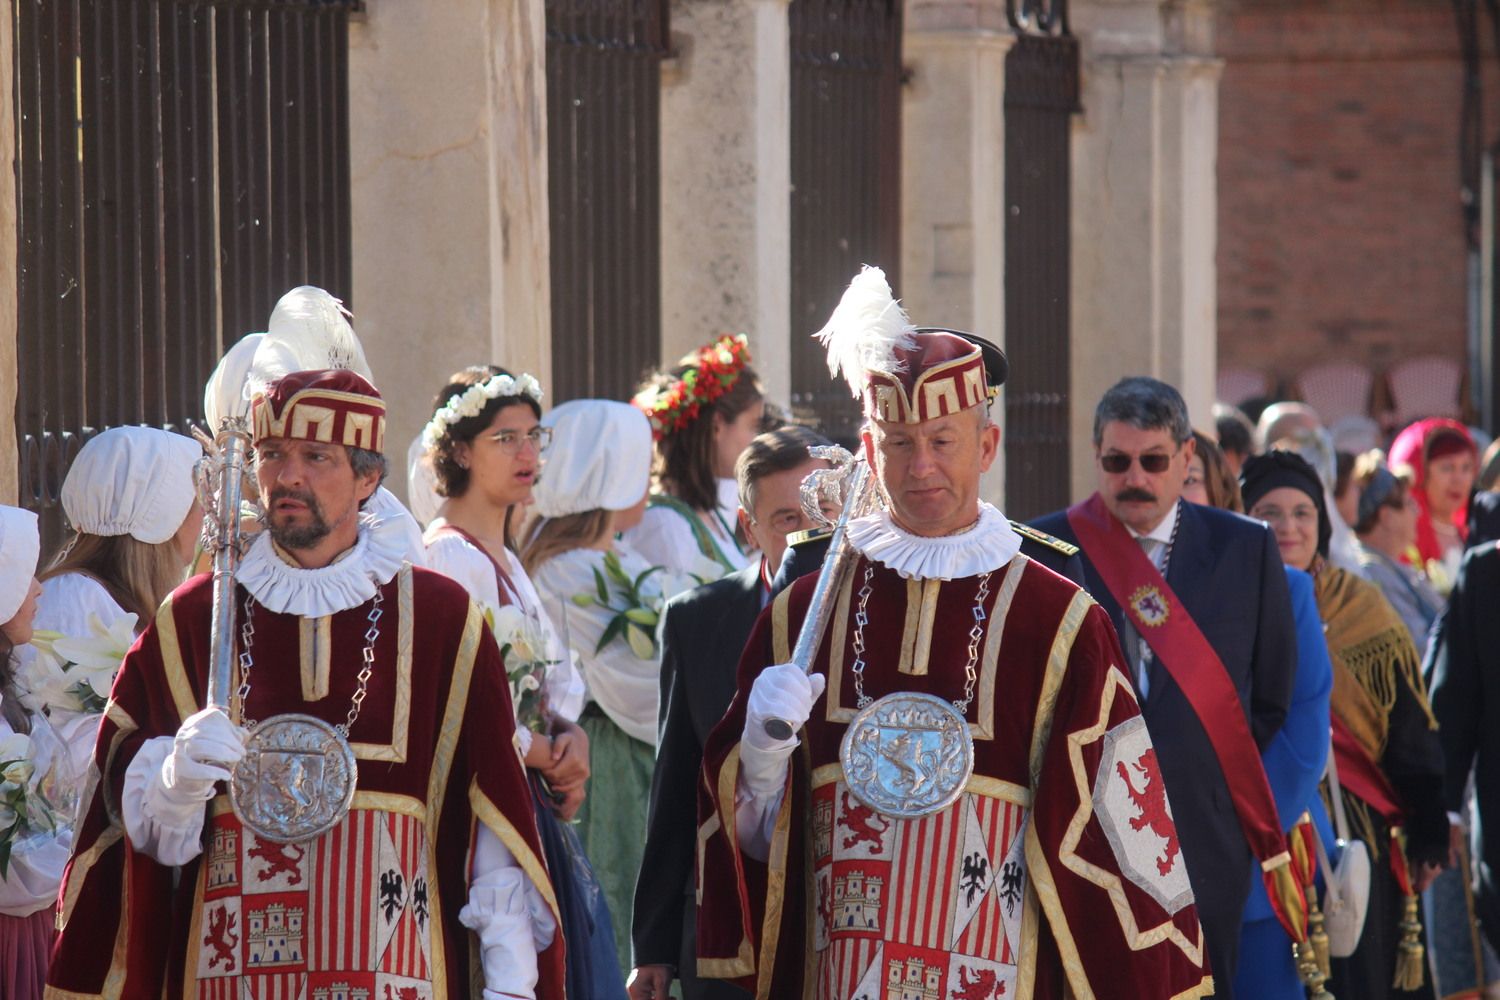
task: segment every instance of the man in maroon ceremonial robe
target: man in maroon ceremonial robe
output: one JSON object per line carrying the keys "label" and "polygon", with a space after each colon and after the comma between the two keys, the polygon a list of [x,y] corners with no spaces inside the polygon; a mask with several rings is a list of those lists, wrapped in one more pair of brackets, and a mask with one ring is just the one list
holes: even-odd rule
{"label": "man in maroon ceremonial robe", "polygon": [[[49,977],[48,997],[351,998],[411,1000],[470,996],[471,976],[482,975],[485,997],[562,997],[562,948],[553,895],[537,841],[501,656],[481,615],[456,583],[406,563],[401,525],[360,514],[383,475],[384,405],[373,386],[349,370],[293,372],[268,385],[252,405],[255,469],[268,530],[257,535],[238,569],[234,704],[205,710],[213,605],[211,577],[197,576],[175,591],[125,659],[105,713],[95,752],[96,773],[62,895],[62,930]],[[356,776],[347,813],[328,800],[346,767],[351,752]],[[232,809],[224,786],[233,773],[240,811]],[[302,742],[268,743],[276,732],[301,734]]]}
{"label": "man in maroon ceremonial robe", "polygon": [[[1241,784],[1266,783],[1259,757],[1286,720],[1297,672],[1296,638],[1288,587],[1275,539],[1263,524],[1238,515],[1180,500],[1194,446],[1186,405],[1175,389],[1153,378],[1124,378],[1099,401],[1093,433],[1100,488],[1084,505],[1037,520],[1036,527],[1081,545],[1087,587],[1119,629],[1131,674],[1159,752],[1161,771],[1176,808],[1182,849],[1193,886],[1219,996],[1232,997],[1242,916],[1251,887],[1250,880],[1225,874],[1251,870],[1254,823],[1281,832],[1274,806],[1237,812]],[[1201,714],[1176,674],[1218,681],[1227,696],[1211,713]],[[1222,764],[1213,736],[1224,734],[1235,713],[1248,731],[1238,763]],[[1206,643],[1200,647],[1180,641],[1172,629],[1187,625],[1169,611],[1169,590]],[[1149,579],[1108,574],[1109,567],[1126,565],[1119,548],[1142,565],[1150,559]],[[1077,529],[1080,516],[1100,534],[1085,538]],[[1159,646],[1171,648],[1165,660],[1153,651]]]}
{"label": "man in maroon ceremonial robe", "polygon": [[[1154,752],[1108,619],[1084,591],[1024,556],[1004,515],[978,498],[979,476],[997,456],[999,435],[987,409],[1007,369],[998,349],[950,331],[912,328],[878,270],[868,269],[853,282],[822,336],[866,408],[865,449],[886,508],[851,520],[847,533],[855,555],[832,585],[831,619],[809,675],[788,661],[817,580],[804,577],[761,614],[741,662],[738,694],[706,748],[699,809],[699,974],[737,979],[761,998],[886,996],[1157,998],[1204,996],[1212,990],[1192,896]],[[916,801],[959,775],[949,794],[914,812],[869,783],[871,767]],[[951,769],[954,719],[973,741],[973,774]],[[930,707],[880,714],[915,697]],[[776,736],[775,720],[788,722],[801,738]]]}

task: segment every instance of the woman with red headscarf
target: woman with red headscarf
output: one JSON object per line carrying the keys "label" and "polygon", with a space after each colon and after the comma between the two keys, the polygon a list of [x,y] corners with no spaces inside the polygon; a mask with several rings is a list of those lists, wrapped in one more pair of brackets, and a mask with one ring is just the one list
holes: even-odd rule
{"label": "woman with red headscarf", "polygon": [[1428,418],[1409,425],[1396,438],[1389,452],[1389,464],[1394,470],[1404,466],[1411,469],[1413,486],[1412,495],[1418,501],[1419,513],[1415,550],[1405,560],[1425,572],[1436,589],[1443,595],[1451,589],[1463,551],[1467,533],[1466,512],[1477,473],[1478,448],[1464,426],[1450,419]]}

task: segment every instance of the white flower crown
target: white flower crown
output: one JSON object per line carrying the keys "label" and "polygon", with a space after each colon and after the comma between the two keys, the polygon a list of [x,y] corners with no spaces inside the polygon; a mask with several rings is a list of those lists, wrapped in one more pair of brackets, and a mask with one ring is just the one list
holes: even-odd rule
{"label": "white flower crown", "polygon": [[434,450],[450,426],[464,419],[478,415],[490,401],[502,397],[525,396],[540,405],[543,395],[542,387],[536,378],[524,372],[516,378],[506,374],[497,374],[483,382],[474,384],[439,408],[424,429],[422,436],[423,446],[429,452]]}

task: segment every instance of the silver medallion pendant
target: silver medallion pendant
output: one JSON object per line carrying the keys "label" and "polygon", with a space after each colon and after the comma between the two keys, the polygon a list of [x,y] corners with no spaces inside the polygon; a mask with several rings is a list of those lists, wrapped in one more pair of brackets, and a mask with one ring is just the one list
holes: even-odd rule
{"label": "silver medallion pendant", "polygon": [[849,725],[842,741],[840,757],[848,789],[856,798],[879,813],[901,819],[917,818],[940,812],[963,794],[974,767],[973,741],[967,722],[952,704],[934,696],[920,693],[896,693],[880,698],[859,711]]}
{"label": "silver medallion pendant", "polygon": [[333,725],[306,714],[283,714],[257,723],[247,741],[245,756],[235,765],[229,787],[232,808],[245,827],[262,839],[286,844],[311,840],[339,823],[350,810],[355,792],[358,771],[352,747]]}

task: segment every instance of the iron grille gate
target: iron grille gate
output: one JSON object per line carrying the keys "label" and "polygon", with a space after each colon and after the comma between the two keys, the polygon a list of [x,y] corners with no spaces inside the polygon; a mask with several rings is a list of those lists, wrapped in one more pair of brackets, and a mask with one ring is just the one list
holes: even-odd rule
{"label": "iron grille gate", "polygon": [[829,380],[824,352],[810,336],[825,323],[853,275],[866,263],[882,266],[899,295],[902,0],[798,0],[790,5],[791,89],[791,402],[799,415],[816,417],[826,433],[847,443],[857,435],[860,414],[843,383]]}
{"label": "iron grille gate", "polygon": [[294,284],[315,283],[348,300],[350,291],[347,54],[347,15],[356,0],[18,0],[13,5],[19,282],[17,419],[21,504],[41,513],[45,552],[60,540],[64,526],[57,500],[65,472],[84,441],[108,425],[149,424],[179,428],[200,417],[203,386],[226,343],[263,326],[277,298]]}
{"label": "iron grille gate", "polygon": [[1067,505],[1070,498],[1069,378],[1070,374],[1070,118],[1079,108],[1078,45],[1068,33],[1065,0],[1010,0],[1011,23],[1018,36],[1006,59],[1005,108],[1005,348],[1012,367],[1005,389],[1006,514],[1023,520]]}
{"label": "iron grille gate", "polygon": [[667,50],[667,0],[546,0],[550,257],[554,399],[560,401],[580,397],[630,398],[638,375],[655,365],[660,349],[660,63]]}

